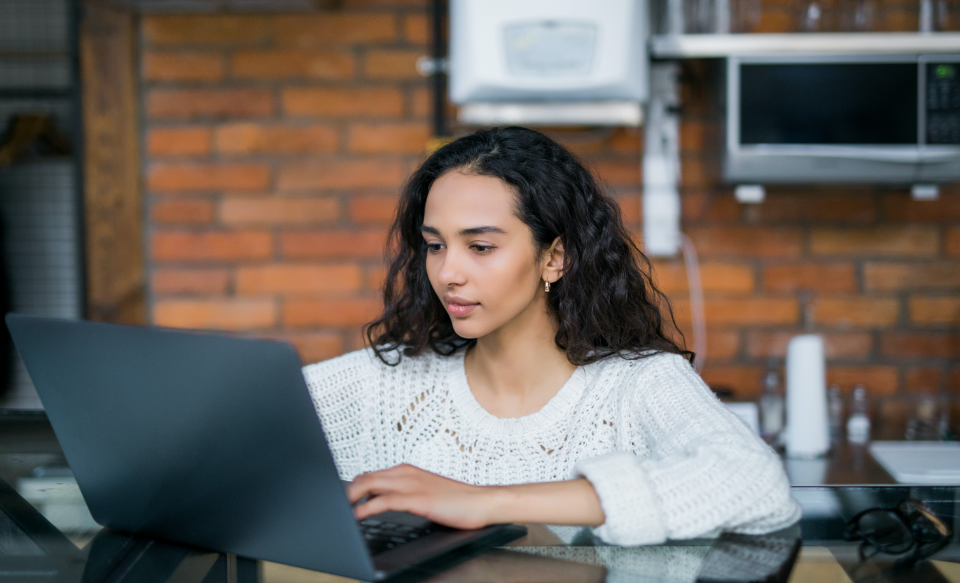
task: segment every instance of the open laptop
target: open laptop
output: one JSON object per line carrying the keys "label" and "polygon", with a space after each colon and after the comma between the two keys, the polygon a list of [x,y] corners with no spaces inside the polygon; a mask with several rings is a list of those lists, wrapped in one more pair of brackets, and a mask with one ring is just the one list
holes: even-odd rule
{"label": "open laptop", "polygon": [[6,322],[36,387],[53,428],[94,519],[101,525],[223,552],[297,566],[363,580],[382,580],[467,545],[501,545],[526,533],[522,526],[500,525],[473,531],[450,529],[409,514],[391,512],[357,524],[292,346],[281,342],[224,337],[208,334],[8,314]]}

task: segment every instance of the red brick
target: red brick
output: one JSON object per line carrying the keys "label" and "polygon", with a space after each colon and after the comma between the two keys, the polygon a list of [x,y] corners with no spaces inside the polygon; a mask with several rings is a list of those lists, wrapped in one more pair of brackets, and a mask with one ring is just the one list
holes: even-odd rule
{"label": "red brick", "polygon": [[701,375],[706,383],[714,390],[726,389],[733,392],[732,399],[738,401],[756,400],[761,395],[761,378],[763,371],[762,367],[748,366],[708,366],[702,371]]}
{"label": "red brick", "polygon": [[366,271],[364,287],[370,290],[377,291],[381,290],[385,282],[387,274],[387,270],[386,266],[382,264],[368,267]]}
{"label": "red brick", "polygon": [[406,175],[406,168],[398,161],[372,159],[352,160],[319,159],[307,163],[298,162],[287,164],[281,168],[278,180],[278,186],[281,191],[320,189],[336,189],[372,187],[399,187]]}
{"label": "red brick", "polygon": [[213,203],[208,200],[161,200],[153,203],[150,208],[151,220],[155,223],[180,223],[199,224],[213,222]]}
{"label": "red brick", "polygon": [[[748,293],[754,291],[754,277],[752,267],[744,264],[722,263],[705,263],[700,265],[702,287],[704,292]],[[685,265],[679,261],[655,261],[654,266],[654,274],[658,287],[666,293],[674,293],[685,292],[689,289]]]}
{"label": "red brick", "polygon": [[787,13],[775,13],[767,11],[762,11],[760,17],[760,21],[754,32],[773,33],[795,32],[796,24],[796,15]]}
{"label": "red brick", "polygon": [[364,76],[371,79],[388,79],[392,80],[411,79],[425,80],[417,71],[416,64],[418,59],[424,54],[423,50],[368,50],[365,56],[364,65]]}
{"label": "red brick", "polygon": [[619,206],[623,222],[629,224],[639,224],[642,220],[642,195],[638,192],[626,192],[615,195],[615,199]]}
{"label": "red brick", "polygon": [[698,254],[702,257],[731,256],[744,257],[795,257],[803,254],[803,232],[796,228],[721,227],[701,227],[687,230],[687,234],[694,240]]}
{"label": "red brick", "polygon": [[426,122],[413,122],[399,124],[353,124],[349,129],[348,149],[352,152],[359,153],[404,153],[419,154],[424,152],[432,131]]}
{"label": "red brick", "polygon": [[157,268],[152,271],[151,278],[151,293],[156,294],[196,294],[221,295],[227,292],[230,280],[229,273],[226,269],[195,269]]}
{"label": "red brick", "polygon": [[345,7],[350,8],[369,8],[392,7],[410,7],[422,9],[425,6],[423,0],[344,0]]}
{"label": "red brick", "polygon": [[[871,333],[845,333],[831,332],[822,334],[826,357],[831,360],[858,360],[867,358],[871,354],[873,347],[873,339]],[[748,332],[746,340],[748,355],[752,358],[785,358],[789,341],[794,337],[804,332],[798,331],[772,331],[754,330]]]}
{"label": "red brick", "polygon": [[244,44],[257,43],[267,39],[267,19],[260,15],[219,15],[148,15],[143,17],[142,24],[144,39],[147,44]]}
{"label": "red brick", "polygon": [[619,154],[636,154],[642,151],[643,145],[643,132],[642,128],[618,127],[601,144],[602,149]]}
{"label": "red brick", "polygon": [[681,170],[680,183],[683,188],[696,187],[714,187],[720,180],[718,167],[715,160],[711,159],[706,160],[698,157],[686,157],[681,159]]}
{"label": "red brick", "polygon": [[918,10],[889,8],[884,11],[884,18],[879,21],[879,27],[882,31],[899,32],[913,32],[918,30],[919,14]]}
{"label": "red brick", "polygon": [[639,185],[641,180],[640,167],[640,161],[628,161],[600,160],[589,164],[588,166],[602,183],[609,185],[627,185],[635,187]]}
{"label": "red brick", "polygon": [[866,290],[875,291],[927,290],[953,290],[960,287],[960,263],[954,262],[918,263],[914,262],[908,263],[868,262],[864,264],[864,282]]}
{"label": "red brick", "polygon": [[252,259],[266,259],[272,255],[272,238],[269,232],[256,231],[208,232],[199,233],[172,231],[160,231],[152,234],[151,241],[151,257],[158,261],[226,261]]}
{"label": "red brick", "polygon": [[283,256],[291,258],[340,258],[344,257],[359,258],[379,258],[383,256],[386,242],[386,233],[381,230],[368,230],[364,231],[328,231],[293,233],[284,233],[281,237],[280,246]]}
{"label": "red brick", "polygon": [[929,222],[960,221],[960,192],[942,192],[937,200],[915,200],[907,193],[890,194],[885,197],[883,206],[885,218],[892,221]]}
{"label": "red brick", "polygon": [[229,190],[263,190],[268,187],[270,180],[270,171],[266,166],[258,164],[201,164],[179,163],[154,163],[149,167],[147,175],[147,185],[150,190],[156,192],[199,191],[207,192]]}
{"label": "red brick", "polygon": [[877,365],[878,366],[858,366],[854,367],[834,366],[827,367],[827,384],[837,384],[845,394],[850,393],[854,386],[862,384],[866,387],[868,396],[889,395],[896,394],[898,387],[898,371],[897,367]]}
{"label": "red brick", "polygon": [[694,120],[681,118],[680,123],[680,136],[679,141],[681,152],[686,153],[698,153],[703,151],[709,146],[716,142],[719,130],[716,124],[705,122],[701,120]]}
{"label": "red brick", "polygon": [[282,319],[284,325],[288,327],[323,326],[352,326],[361,325],[371,321],[379,315],[382,309],[381,300],[361,298],[354,299],[304,300],[289,300],[284,303]]}
{"label": "red brick", "polygon": [[946,254],[952,256],[960,256],[960,227],[947,229],[945,236],[945,245],[944,245]]}
{"label": "red brick", "polygon": [[745,206],[737,201],[732,193],[725,193],[694,191],[688,189],[681,193],[681,217],[685,221],[735,222],[739,222]]}
{"label": "red brick", "polygon": [[428,88],[418,88],[411,89],[409,98],[411,103],[410,109],[412,110],[412,115],[417,118],[425,118],[432,115],[433,107],[433,97],[432,93]]}
{"label": "red brick", "polygon": [[898,256],[932,256],[937,254],[939,247],[939,237],[936,229],[925,227],[883,227],[855,229],[829,229],[821,228],[813,229],[811,233],[811,251],[817,255]]}
{"label": "red brick", "polygon": [[[725,325],[795,324],[798,319],[798,303],[792,299],[756,298],[748,299],[706,299],[704,309],[706,322],[708,326]],[[678,323],[687,324],[691,322],[689,302],[685,300],[671,301],[674,308],[675,317]]]}
{"label": "red brick", "polygon": [[262,153],[330,153],[339,149],[340,139],[338,131],[333,127],[322,125],[291,125],[263,124],[247,122],[222,125],[216,130],[215,139],[217,150],[224,153],[235,154]]}
{"label": "red brick", "polygon": [[887,332],[881,336],[881,354],[885,357],[895,359],[960,359],[960,334],[953,333],[895,332]]}
{"label": "red brick", "polygon": [[337,198],[296,198],[262,197],[251,198],[243,197],[232,197],[223,200],[220,204],[219,218],[224,224],[291,225],[300,225],[332,221],[340,218],[340,204]]}
{"label": "red brick", "polygon": [[223,57],[217,53],[177,52],[165,53],[148,52],[143,55],[142,68],[144,78],[148,81],[218,81],[223,79],[224,75]]}
{"label": "red brick", "polygon": [[431,42],[430,21],[426,14],[408,14],[403,17],[402,25],[404,37],[407,42],[414,44],[426,45]]}
{"label": "red brick", "polygon": [[190,156],[210,154],[211,148],[211,130],[206,127],[180,127],[176,128],[150,128],[147,133],[147,153],[152,156]]}
{"label": "red brick", "polygon": [[[740,335],[737,331],[731,330],[720,330],[712,329],[707,331],[707,350],[706,359],[708,363],[733,359],[739,353],[740,347]],[[688,343],[692,346],[693,339],[692,334],[686,336]]]}
{"label": "red brick", "polygon": [[352,77],[356,68],[356,61],[352,54],[340,51],[314,51],[294,49],[282,49],[278,50],[244,51],[235,53],[231,60],[231,75],[236,78],[259,79],[289,79],[346,80]]}
{"label": "red brick", "polygon": [[287,114],[297,116],[328,116],[339,117],[344,116],[399,117],[403,112],[403,95],[397,88],[385,87],[387,88],[346,88],[342,89],[300,88],[288,88],[283,91],[282,96],[283,107]]}
{"label": "red brick", "polygon": [[273,20],[273,31],[278,44],[288,46],[310,47],[332,44],[360,44],[390,42],[397,39],[397,28],[396,19],[393,14],[361,13],[347,13],[328,12],[317,14],[276,15]]}
{"label": "red brick", "polygon": [[786,292],[810,289],[822,292],[855,292],[857,287],[855,270],[853,263],[831,263],[797,264],[789,264],[771,265],[763,268],[763,288],[767,291]]}
{"label": "red brick", "polygon": [[907,391],[919,393],[937,393],[941,386],[944,371],[940,368],[914,368],[906,371],[904,377],[904,386]]}
{"label": "red brick", "polygon": [[762,204],[751,207],[757,211],[759,220],[774,222],[871,222],[876,220],[878,212],[875,197],[871,194],[857,194],[849,192],[847,187],[844,191],[826,193],[806,190],[799,192],[768,192],[766,198]]}
{"label": "red brick", "polygon": [[393,222],[397,208],[398,200],[397,195],[383,195],[371,194],[369,195],[359,195],[351,196],[349,203],[349,217],[355,224],[389,224]]}
{"label": "red brick", "polygon": [[227,299],[205,300],[176,300],[170,299],[156,301],[153,306],[153,324],[160,326],[180,328],[227,330],[247,330],[273,327],[276,322],[276,310],[273,299]]}
{"label": "red brick", "polygon": [[272,92],[266,89],[154,89],[147,92],[145,109],[148,117],[155,119],[181,119],[204,118],[221,119],[251,117],[262,117],[272,115],[274,111],[274,98]]}
{"label": "red brick", "polygon": [[280,294],[284,295],[338,293],[355,291],[361,288],[361,269],[356,265],[302,265],[283,264],[267,266],[238,268],[236,278],[236,289],[238,294],[253,295]]}
{"label": "red brick", "polygon": [[342,334],[325,332],[317,333],[295,333],[278,335],[273,339],[285,341],[293,345],[299,354],[302,363],[307,364],[323,361],[340,355],[344,353],[344,347]]}
{"label": "red brick", "polygon": [[895,299],[875,299],[859,297],[849,298],[817,298],[813,305],[814,320],[817,324],[844,327],[873,327],[893,325],[897,322],[899,315],[899,301]]}
{"label": "red brick", "polygon": [[960,325],[960,297],[954,296],[950,297],[910,297],[908,305],[911,323],[925,325],[954,326]]}

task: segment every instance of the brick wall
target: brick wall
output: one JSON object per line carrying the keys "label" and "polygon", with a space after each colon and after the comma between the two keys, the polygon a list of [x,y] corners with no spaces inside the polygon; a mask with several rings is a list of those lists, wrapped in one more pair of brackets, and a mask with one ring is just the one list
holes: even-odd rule
{"label": "brick wall", "polygon": [[[309,362],[361,347],[359,327],[378,313],[382,247],[402,180],[421,158],[429,133],[429,86],[415,71],[415,59],[428,51],[425,0],[353,1],[331,11],[306,14],[153,15],[141,19],[141,66],[151,310],[152,321],[160,325],[227,330],[290,340]],[[701,257],[709,334],[706,380],[733,388],[740,397],[756,396],[767,363],[781,366],[787,340],[802,330],[799,293],[807,289],[815,291],[815,322],[827,341],[830,380],[848,391],[857,382],[869,386],[878,418],[892,435],[899,433],[918,391],[944,389],[960,396],[960,188],[946,187],[939,201],[913,202],[904,189],[856,187],[771,188],[763,205],[740,205],[719,178],[719,128],[715,101],[705,89],[710,65],[696,62],[684,66],[683,175],[683,229],[694,239]],[[640,231],[641,130],[552,128],[551,132],[583,157],[617,196],[631,230]],[[674,302],[682,328],[689,330],[686,279],[681,261],[656,261],[656,277]],[[766,29],[784,28],[791,4],[769,4],[762,20]]]}

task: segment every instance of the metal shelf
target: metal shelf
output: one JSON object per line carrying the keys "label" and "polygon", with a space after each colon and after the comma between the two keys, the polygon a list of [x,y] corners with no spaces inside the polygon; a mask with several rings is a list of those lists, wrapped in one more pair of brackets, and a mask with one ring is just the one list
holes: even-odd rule
{"label": "metal shelf", "polygon": [[656,35],[651,38],[651,53],[654,58],[720,58],[734,55],[738,56],[780,54],[853,54],[960,53],[960,33],[943,32],[939,33],[813,33]]}

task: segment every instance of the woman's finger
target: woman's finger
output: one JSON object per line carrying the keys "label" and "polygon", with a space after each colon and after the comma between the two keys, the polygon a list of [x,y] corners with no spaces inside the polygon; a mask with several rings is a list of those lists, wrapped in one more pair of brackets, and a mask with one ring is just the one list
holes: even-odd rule
{"label": "woman's finger", "polygon": [[417,515],[410,496],[391,494],[377,496],[358,506],[354,509],[354,513],[357,520],[362,520],[370,516],[389,511],[409,512]]}
{"label": "woman's finger", "polygon": [[354,503],[366,496],[379,496],[391,493],[408,493],[418,489],[417,480],[412,476],[399,475],[399,472],[393,472],[392,469],[358,476],[347,488],[348,499]]}

